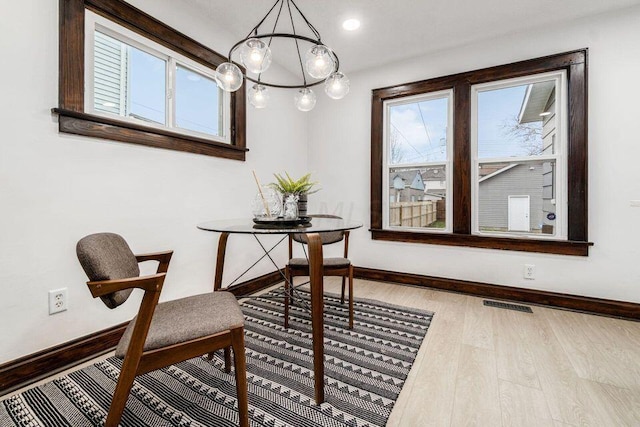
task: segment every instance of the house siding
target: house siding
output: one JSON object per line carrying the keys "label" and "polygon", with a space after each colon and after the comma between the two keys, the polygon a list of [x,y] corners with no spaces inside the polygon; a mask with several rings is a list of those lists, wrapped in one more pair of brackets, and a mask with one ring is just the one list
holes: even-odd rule
{"label": "house siding", "polygon": [[118,41],[97,31],[95,32],[94,53],[94,108],[98,111],[108,112],[120,115],[126,115],[126,110],[127,65],[128,64],[126,47]]}
{"label": "house siding", "polygon": [[[555,172],[555,164],[550,162],[543,163],[543,191],[542,224],[548,226],[555,227],[556,221],[548,219],[547,215],[556,211],[555,200],[556,196],[554,188]],[[549,111],[553,113],[543,119],[543,154],[553,154],[557,149],[556,145],[558,140],[556,133],[556,122],[555,89],[550,96],[544,111]],[[552,228],[546,232],[553,234]]]}
{"label": "house siding", "polygon": [[[501,228],[508,229],[508,195],[530,195],[530,230],[539,230],[542,224],[543,210],[542,194],[543,190],[543,166],[542,162],[521,164],[481,182],[479,186],[479,227]],[[535,169],[530,170],[531,166]]]}

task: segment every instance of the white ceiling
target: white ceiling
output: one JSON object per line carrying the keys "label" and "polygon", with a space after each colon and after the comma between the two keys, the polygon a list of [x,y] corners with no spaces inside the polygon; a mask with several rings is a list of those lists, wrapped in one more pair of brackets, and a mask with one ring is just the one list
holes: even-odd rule
{"label": "white ceiling", "polygon": [[[342,71],[350,73],[381,64],[395,61],[480,40],[565,21],[640,4],[639,0],[374,0],[296,0],[296,4],[321,34],[324,43],[332,48],[339,56]],[[240,39],[246,36],[273,4],[276,0],[187,0],[199,8],[215,23],[222,26]],[[354,16],[362,21],[361,29],[353,32],[343,31],[341,24],[343,20]],[[289,64],[280,63],[289,69]]]}

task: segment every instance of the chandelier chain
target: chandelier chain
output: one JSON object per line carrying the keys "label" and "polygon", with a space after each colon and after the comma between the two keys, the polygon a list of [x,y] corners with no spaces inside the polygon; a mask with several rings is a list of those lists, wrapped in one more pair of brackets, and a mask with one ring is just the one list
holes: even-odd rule
{"label": "chandelier chain", "polygon": [[288,2],[290,1],[308,26],[312,31],[316,37],[320,45],[321,43],[321,36],[320,34],[314,26],[310,23],[306,17],[298,7],[293,0],[287,0]]}
{"label": "chandelier chain", "polygon": [[[248,39],[251,35],[252,34],[256,34],[257,36],[257,32],[259,28],[264,22],[268,17],[274,9],[280,2],[280,0],[277,0],[273,5],[271,8],[258,24],[249,32],[245,38],[246,39]],[[282,3],[280,9],[281,12],[282,7]],[[278,15],[279,17],[279,12]]]}
{"label": "chandelier chain", "polygon": [[[306,87],[307,83],[307,82],[303,64],[300,52],[299,44],[297,39],[294,39],[296,46],[296,50],[299,61],[300,66],[303,79],[303,83]],[[295,7],[295,4],[292,0],[287,0],[287,5],[290,17],[290,19],[292,27],[292,34],[297,35],[295,28],[295,25],[293,19],[291,10],[290,3],[293,3]]]}

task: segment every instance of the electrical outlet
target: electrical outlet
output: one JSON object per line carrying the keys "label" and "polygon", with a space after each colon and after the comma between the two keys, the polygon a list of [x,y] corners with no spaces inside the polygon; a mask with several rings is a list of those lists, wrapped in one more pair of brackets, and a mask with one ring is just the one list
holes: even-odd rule
{"label": "electrical outlet", "polygon": [[524,267],[523,277],[526,279],[533,280],[535,279],[535,265],[531,264],[525,264]]}
{"label": "electrical outlet", "polygon": [[59,312],[66,311],[68,307],[67,292],[67,288],[60,288],[62,289],[52,290],[49,291],[49,315],[54,314]]}

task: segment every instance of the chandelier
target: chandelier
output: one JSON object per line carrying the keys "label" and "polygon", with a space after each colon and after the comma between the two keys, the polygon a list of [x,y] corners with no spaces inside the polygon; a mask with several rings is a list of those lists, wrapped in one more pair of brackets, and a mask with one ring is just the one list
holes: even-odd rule
{"label": "chandelier", "polygon": [[[300,10],[293,0],[277,0],[267,13],[249,33],[245,38],[239,41],[230,49],[227,62],[220,64],[216,70],[216,81],[221,88],[228,92],[238,91],[245,79],[254,84],[248,91],[248,102],[255,108],[266,108],[269,97],[269,88],[297,89],[294,99],[296,107],[302,111],[311,111],[316,103],[316,95],[311,88],[324,83],[324,91],[331,99],[341,99],[349,92],[349,80],[344,73],[339,71],[339,59],[332,49],[322,43],[320,34]],[[275,40],[286,41],[288,38],[300,68],[301,77],[298,82],[283,84],[263,80],[263,74],[272,63],[272,44]],[[267,25],[274,21],[268,32],[261,32],[260,27]],[[256,76],[252,77],[242,70],[241,66]],[[283,31],[280,27],[290,26],[290,32]],[[280,21],[284,11],[287,24]],[[234,61],[234,55],[239,58],[239,62]],[[295,20],[297,19],[299,27],[297,30]]]}

